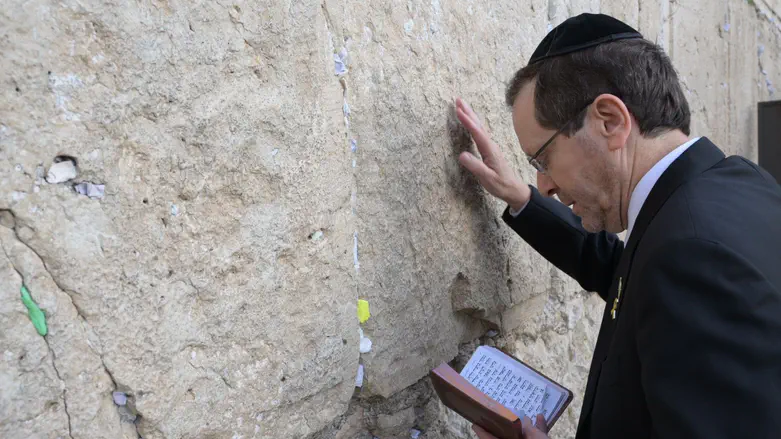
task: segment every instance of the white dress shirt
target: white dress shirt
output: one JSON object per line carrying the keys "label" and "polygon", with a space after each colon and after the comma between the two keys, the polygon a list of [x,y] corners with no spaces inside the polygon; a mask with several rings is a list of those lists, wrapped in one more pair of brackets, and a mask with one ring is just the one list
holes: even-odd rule
{"label": "white dress shirt", "polygon": [[630,198],[628,209],[628,223],[625,241],[627,243],[632,230],[641,209],[652,189],[661,176],[673,162],[689,148],[693,144],[701,138],[699,137],[692,139],[681,145],[669,153],[660,160],[642,177],[634,189]]}
{"label": "white dress shirt", "polygon": [[[693,144],[701,138],[696,137],[679,146],[661,159],[641,178],[631,194],[628,209],[628,224],[626,236],[627,241],[641,209],[653,187],[664,172],[669,166]],[[517,211],[510,209],[509,213],[514,217],[521,213],[526,206],[526,204]]]}

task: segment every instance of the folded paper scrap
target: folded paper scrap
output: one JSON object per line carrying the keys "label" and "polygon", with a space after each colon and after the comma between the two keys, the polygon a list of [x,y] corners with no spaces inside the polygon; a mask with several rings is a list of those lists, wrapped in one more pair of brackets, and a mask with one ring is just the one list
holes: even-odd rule
{"label": "folded paper scrap", "polygon": [[359,352],[363,354],[363,353],[367,353],[371,351],[372,346],[372,342],[369,338],[364,336],[363,330],[359,327]]}
{"label": "folded paper scrap", "polygon": [[81,183],[74,185],[74,190],[81,195],[85,195],[91,198],[103,198],[105,193],[105,185],[99,184],[94,184],[90,182],[81,182]]}
{"label": "folded paper scrap", "polygon": [[123,392],[120,392],[116,391],[112,393],[112,397],[114,402],[117,406],[125,406],[127,403],[127,394]]}
{"label": "folded paper scrap", "polygon": [[362,387],[364,378],[364,366],[360,364],[359,364],[355,382],[355,387]]}
{"label": "folded paper scrap", "polygon": [[26,287],[22,284],[20,292],[22,301],[28,311],[28,315],[39,335],[46,336],[48,331],[45,315],[32,298]]}
{"label": "folded paper scrap", "polygon": [[335,67],[335,76],[341,76],[348,74],[347,63],[348,54],[346,48],[342,48],[339,52],[334,54],[333,56]]}
{"label": "folded paper scrap", "polygon": [[360,324],[365,323],[370,317],[369,305],[368,301],[359,298],[357,306],[357,314]]}

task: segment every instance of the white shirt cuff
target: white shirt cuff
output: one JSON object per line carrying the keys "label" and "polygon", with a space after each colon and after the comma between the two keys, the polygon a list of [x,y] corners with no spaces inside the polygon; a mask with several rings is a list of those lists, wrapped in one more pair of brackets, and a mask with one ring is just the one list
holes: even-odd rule
{"label": "white shirt cuff", "polygon": [[516,211],[515,211],[511,208],[507,209],[509,210],[509,214],[513,217],[517,217],[525,208],[528,204],[530,200],[526,200],[528,201]]}

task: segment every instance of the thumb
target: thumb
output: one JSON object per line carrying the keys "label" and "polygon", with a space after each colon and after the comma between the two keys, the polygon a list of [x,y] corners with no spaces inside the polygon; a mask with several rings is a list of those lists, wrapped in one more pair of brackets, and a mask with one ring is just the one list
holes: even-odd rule
{"label": "thumb", "polygon": [[[522,435],[524,439],[538,439],[547,438],[545,431],[538,428],[534,425],[529,417],[524,416],[522,423]],[[544,425],[544,418],[541,423],[538,415],[537,423],[543,425]]]}
{"label": "thumb", "polygon": [[546,422],[545,418],[543,414],[538,414],[536,418],[535,426],[544,433],[548,433],[547,425]]}
{"label": "thumb", "polygon": [[528,416],[524,416],[522,420],[522,433],[524,438],[528,438],[532,436],[531,435],[534,429],[534,427],[531,420]]}

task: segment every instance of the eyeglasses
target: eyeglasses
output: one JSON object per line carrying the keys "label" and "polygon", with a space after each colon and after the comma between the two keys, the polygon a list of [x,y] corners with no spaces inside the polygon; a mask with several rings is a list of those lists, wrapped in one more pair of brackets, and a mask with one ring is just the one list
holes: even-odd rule
{"label": "eyeglasses", "polygon": [[590,101],[589,103],[576,113],[576,115],[569,120],[549,138],[535,154],[531,156],[527,156],[529,163],[539,172],[543,174],[547,173],[546,165],[539,158],[546,149],[554,140],[561,133],[572,123],[590,106],[593,101]]}

